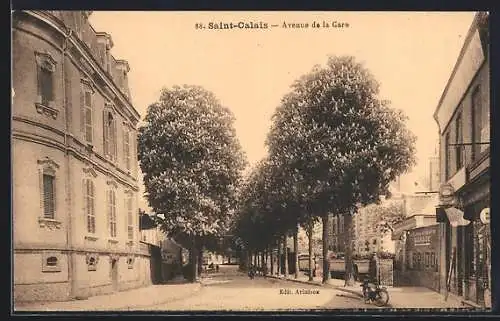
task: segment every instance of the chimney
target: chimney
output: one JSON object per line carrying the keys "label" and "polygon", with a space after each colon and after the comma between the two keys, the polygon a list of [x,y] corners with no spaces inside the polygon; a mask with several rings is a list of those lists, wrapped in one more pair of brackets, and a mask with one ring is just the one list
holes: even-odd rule
{"label": "chimney", "polygon": [[126,96],[130,101],[130,92],[128,82],[128,73],[130,69],[128,62],[125,60],[116,60],[116,66],[117,72],[119,76],[120,81],[118,82],[121,90]]}

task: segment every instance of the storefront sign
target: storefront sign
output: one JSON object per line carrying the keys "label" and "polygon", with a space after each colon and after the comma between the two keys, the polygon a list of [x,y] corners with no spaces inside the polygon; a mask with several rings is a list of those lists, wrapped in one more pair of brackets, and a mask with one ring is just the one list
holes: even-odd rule
{"label": "storefront sign", "polygon": [[490,208],[484,208],[480,213],[480,219],[483,224],[489,224],[490,222]]}
{"label": "storefront sign", "polygon": [[445,211],[451,226],[454,227],[460,226],[464,226],[469,225],[470,221],[464,218],[464,212],[454,207],[448,207],[450,208],[445,208]]}
{"label": "storefront sign", "polygon": [[414,238],[414,245],[417,246],[421,246],[430,245],[431,243],[432,236],[436,233],[436,229],[429,229],[427,230],[415,231],[413,238]]}

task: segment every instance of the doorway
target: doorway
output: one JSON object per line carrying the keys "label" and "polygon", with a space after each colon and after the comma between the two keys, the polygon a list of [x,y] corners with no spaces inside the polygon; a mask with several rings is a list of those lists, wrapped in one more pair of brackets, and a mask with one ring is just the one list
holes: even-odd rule
{"label": "doorway", "polygon": [[112,259],[111,262],[111,280],[113,292],[118,290],[118,260],[116,259]]}

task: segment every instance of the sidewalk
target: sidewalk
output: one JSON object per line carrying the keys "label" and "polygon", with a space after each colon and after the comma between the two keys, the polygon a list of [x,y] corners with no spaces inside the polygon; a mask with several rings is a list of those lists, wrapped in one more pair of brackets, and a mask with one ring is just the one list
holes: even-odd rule
{"label": "sidewalk", "polygon": [[[457,309],[472,310],[474,309],[463,305],[461,301],[450,298],[445,301],[442,295],[434,291],[424,287],[387,287],[390,297],[388,308],[403,309],[437,309]],[[300,276],[296,279],[292,276],[286,278],[282,275],[278,276],[272,275],[265,276],[267,277],[300,283],[331,287],[335,289],[355,295],[362,298],[361,283],[355,282],[354,286],[344,286],[344,280],[336,279],[329,279],[327,284],[322,284],[322,277],[314,277],[312,282],[307,276]]]}
{"label": "sidewalk", "polygon": [[18,312],[23,311],[125,311],[140,308],[168,303],[186,298],[201,290],[202,286],[202,282],[190,283],[178,282],[175,284],[168,284],[154,285],[115,293],[106,295],[92,296],[85,300],[76,300],[60,302],[24,302],[14,303],[14,310]]}

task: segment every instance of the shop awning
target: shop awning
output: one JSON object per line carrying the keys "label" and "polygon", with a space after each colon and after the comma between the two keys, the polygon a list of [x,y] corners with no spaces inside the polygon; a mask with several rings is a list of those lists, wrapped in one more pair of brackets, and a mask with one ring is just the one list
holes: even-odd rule
{"label": "shop awning", "polygon": [[453,227],[461,226],[465,226],[469,224],[471,222],[470,221],[464,218],[464,212],[461,210],[457,208],[453,207],[437,207],[436,210],[436,218],[437,222],[447,222]]}

